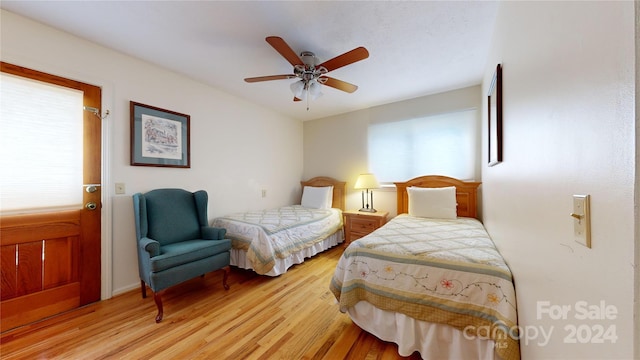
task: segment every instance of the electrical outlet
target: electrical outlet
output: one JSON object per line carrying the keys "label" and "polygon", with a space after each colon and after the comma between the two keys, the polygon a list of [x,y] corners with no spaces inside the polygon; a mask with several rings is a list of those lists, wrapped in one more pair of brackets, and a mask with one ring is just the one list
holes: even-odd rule
{"label": "electrical outlet", "polygon": [[574,219],[574,237],[575,241],[591,249],[590,219],[590,195],[573,195],[573,212],[571,215]]}
{"label": "electrical outlet", "polygon": [[115,183],[115,194],[125,194],[126,192],[125,188],[125,184],[123,183]]}
{"label": "electrical outlet", "polygon": [[266,189],[262,189],[262,192],[261,193],[263,198],[265,198],[267,194],[267,190]]}

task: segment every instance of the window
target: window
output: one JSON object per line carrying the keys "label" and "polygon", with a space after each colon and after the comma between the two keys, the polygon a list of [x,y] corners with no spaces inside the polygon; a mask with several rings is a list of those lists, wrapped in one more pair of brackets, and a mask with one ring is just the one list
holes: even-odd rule
{"label": "window", "polygon": [[370,124],[368,130],[368,144],[369,170],[374,173],[381,183],[390,183],[396,181],[405,181],[421,175],[443,175],[461,179],[474,179],[477,160],[478,139],[477,110],[469,110],[423,117],[405,120]]}
{"label": "window", "polygon": [[43,209],[66,208],[80,208],[82,204],[82,196],[83,156],[81,149],[83,145],[83,129],[82,124],[83,92],[81,91],[2,73],[1,78],[2,83],[0,100],[0,168],[4,169],[1,179],[0,196],[0,213],[39,211]]}

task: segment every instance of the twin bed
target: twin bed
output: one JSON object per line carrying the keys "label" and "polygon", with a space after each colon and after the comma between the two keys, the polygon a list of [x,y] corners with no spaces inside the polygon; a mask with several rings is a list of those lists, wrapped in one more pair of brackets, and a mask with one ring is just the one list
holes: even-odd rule
{"label": "twin bed", "polygon": [[233,214],[214,219],[211,226],[226,228],[228,238],[232,239],[231,265],[246,269],[252,270],[261,275],[276,276],[283,274],[293,265],[302,263],[305,259],[311,257],[344,241],[342,209],[344,211],[346,183],[327,177],[316,177],[301,183],[303,191],[300,204],[273,209]]}
{"label": "twin bed", "polygon": [[359,327],[383,340],[397,343],[399,355],[408,356],[417,350],[424,359],[519,359],[519,351],[515,292],[510,270],[480,222],[476,218],[476,194],[479,183],[465,182],[443,176],[424,176],[402,183],[396,183],[397,191],[398,215],[382,227],[349,245],[340,259],[329,287],[338,300],[341,311],[346,312]]}

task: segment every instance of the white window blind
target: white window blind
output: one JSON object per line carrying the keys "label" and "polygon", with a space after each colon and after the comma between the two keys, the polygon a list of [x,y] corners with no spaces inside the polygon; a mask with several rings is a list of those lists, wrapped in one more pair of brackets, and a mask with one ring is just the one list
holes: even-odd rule
{"label": "white window blind", "polygon": [[15,76],[1,72],[0,101],[0,212],[4,214],[82,207],[82,196],[83,92]]}
{"label": "white window blind", "polygon": [[421,175],[443,175],[461,179],[473,179],[477,160],[478,138],[477,111],[474,109],[405,120],[370,124],[368,128],[368,151],[369,171],[374,173],[381,183],[390,183],[396,181],[405,181]]}

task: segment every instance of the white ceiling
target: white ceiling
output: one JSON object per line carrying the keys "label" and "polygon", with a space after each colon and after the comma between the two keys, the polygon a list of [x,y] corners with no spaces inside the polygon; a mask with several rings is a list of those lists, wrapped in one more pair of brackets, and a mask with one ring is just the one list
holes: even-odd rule
{"label": "white ceiling", "polygon": [[[473,85],[481,82],[494,25],[498,4],[493,1],[77,1],[13,1],[1,0],[0,7],[97,43],[185,75],[242,98],[275,110],[296,119],[309,120]],[[242,79],[249,77],[292,73],[292,66],[265,41],[265,36],[281,36],[295,52],[312,51],[322,62],[360,46],[367,48],[370,54],[369,58],[330,72],[329,76],[357,85],[359,89],[351,94],[323,86],[323,96],[309,103],[308,112],[304,102],[294,102],[288,85],[294,80],[279,80],[248,84]]]}

